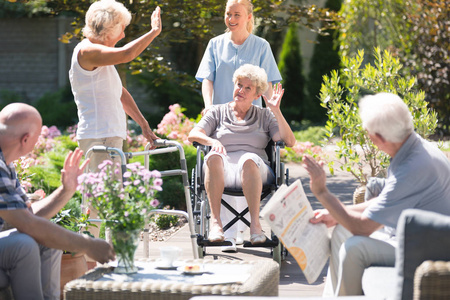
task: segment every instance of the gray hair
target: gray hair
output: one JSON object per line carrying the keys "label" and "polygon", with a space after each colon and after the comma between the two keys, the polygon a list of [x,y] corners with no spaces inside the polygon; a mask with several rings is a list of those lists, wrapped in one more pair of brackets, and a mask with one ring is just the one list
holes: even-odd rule
{"label": "gray hair", "polygon": [[115,1],[116,0],[101,0],[93,3],[89,8],[86,14],[85,19],[86,26],[83,29],[83,35],[87,38],[94,38],[103,42],[107,40],[109,36],[121,29],[123,25],[128,26],[131,21],[131,14],[123,4]]}
{"label": "gray hair", "polygon": [[366,96],[359,101],[360,115],[364,128],[371,134],[379,134],[387,141],[396,143],[403,142],[414,130],[413,119],[411,113],[403,100],[397,95],[389,93],[377,93],[379,94]]}
{"label": "gray hair", "polygon": [[233,82],[236,83],[239,79],[243,78],[247,78],[251,80],[254,85],[255,85],[257,94],[262,94],[266,92],[268,88],[267,75],[264,69],[254,65],[248,64],[244,64],[235,71],[233,75]]}

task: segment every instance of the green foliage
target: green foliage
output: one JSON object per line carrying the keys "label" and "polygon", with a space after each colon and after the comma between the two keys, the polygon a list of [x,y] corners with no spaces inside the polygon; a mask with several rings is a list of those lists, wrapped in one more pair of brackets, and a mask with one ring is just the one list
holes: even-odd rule
{"label": "green foliage", "polygon": [[310,142],[316,145],[321,145],[324,141],[326,137],[326,133],[325,128],[324,126],[311,126],[304,130],[296,131],[295,130],[294,135],[295,137],[298,142]]}
{"label": "green foliage", "polygon": [[63,128],[70,126],[74,124],[78,121],[76,104],[75,104],[71,90],[69,86],[59,90],[59,91],[52,93],[47,93],[39,99],[33,104],[40,113],[43,120],[43,124],[49,126],[54,125],[58,127]]}
{"label": "green foliage", "polygon": [[[390,0],[386,1],[370,0],[350,0],[344,2],[340,12],[343,22],[340,22],[339,32],[340,50],[342,56],[356,56],[358,49],[363,49],[368,53],[375,47],[386,49],[399,58],[404,67],[401,71],[403,76],[411,75],[417,77],[417,86],[426,93],[426,99],[437,112],[439,119],[439,130],[444,133],[450,133],[450,92],[449,85],[450,63],[448,58],[449,42],[449,1],[421,0]],[[366,56],[366,61],[371,61],[371,57]]]}
{"label": "green foliage", "polygon": [[155,200],[155,191],[161,190],[162,181],[159,172],[150,171],[143,166],[137,163],[127,164],[127,169],[123,176],[123,181],[120,177],[120,169],[115,167],[111,161],[106,161],[99,165],[99,171],[91,173],[84,173],[80,175],[78,181],[84,183],[77,186],[85,199],[91,203],[92,207],[98,211],[98,216],[105,221],[106,225],[114,231],[119,230],[124,231],[139,230],[145,226],[150,211],[159,205],[159,201]]}
{"label": "green foliage", "polygon": [[[158,227],[160,229],[167,229],[177,224],[179,219],[178,216],[174,215],[162,214],[158,214],[155,218],[155,223]],[[163,209],[170,209],[170,206],[167,206]]]}
{"label": "green foliage", "polygon": [[[177,209],[185,210],[186,208],[184,189],[181,176],[170,176],[166,177],[163,177],[162,191],[156,193],[156,198],[162,203],[160,205],[174,207]],[[174,152],[154,155],[150,155],[149,160],[149,169],[161,171],[168,170],[180,169],[180,155],[178,151]],[[183,145],[187,167],[189,171],[196,165],[196,149],[191,145]],[[130,162],[141,162],[142,165],[144,160],[143,155],[131,158]]]}
{"label": "green foliage", "polygon": [[308,104],[304,92],[305,80],[302,71],[303,69],[302,64],[300,44],[298,36],[298,31],[296,23],[291,23],[285,37],[278,65],[281,74],[283,79],[282,82],[285,90],[281,104],[282,111],[288,123],[295,121],[300,121],[307,116]]}
{"label": "green foliage", "polygon": [[[147,117],[152,128],[156,126],[166,113],[167,104],[179,103],[186,110],[187,117],[192,118],[196,117],[201,111],[204,105],[202,96],[198,91],[191,88],[191,86],[198,84],[186,85],[185,82],[178,78],[172,79],[160,76],[157,74],[146,72],[141,73],[143,74],[135,75],[139,85],[151,94],[152,101],[152,105],[146,113]],[[155,106],[162,108],[160,109],[155,109]]]}
{"label": "green foliage", "polygon": [[[319,122],[326,120],[326,110],[321,107],[320,102],[320,91],[323,75],[329,75],[332,70],[339,69],[340,65],[340,57],[338,51],[338,46],[336,38],[338,34],[337,30],[331,29],[325,31],[325,34],[317,35],[316,42],[310,62],[310,70],[308,78],[308,92],[309,100],[311,103],[306,118],[312,121]],[[325,7],[333,11],[339,11],[341,6],[342,0],[327,0]]]}
{"label": "green foliage", "polygon": [[0,91],[0,106],[3,107],[11,103],[18,102],[25,102],[23,101],[23,97],[20,93],[13,91],[3,89],[1,90]]}
{"label": "green foliage", "polygon": [[406,12],[406,19],[409,23],[409,45],[408,49],[400,49],[404,52],[400,56],[408,70],[417,77],[418,85],[426,94],[426,100],[430,102],[431,107],[437,111],[439,120],[438,125],[440,130],[444,133],[450,134],[450,61],[448,51],[450,47],[449,12],[449,1],[420,0],[411,5],[417,9]]}
{"label": "green foliage", "polygon": [[[325,75],[321,90],[321,96],[322,106],[327,109],[328,120],[325,126],[329,140],[334,137],[334,132],[338,127],[341,139],[337,144],[336,157],[345,161],[340,168],[353,174],[357,180],[363,184],[367,182],[369,176],[376,176],[386,168],[389,162],[387,155],[380,151],[371,141],[368,135],[362,126],[358,113],[358,100],[365,94],[373,94],[381,92],[387,92],[398,94],[408,106],[412,114],[416,132],[425,137],[433,133],[437,125],[437,118],[436,113],[427,107],[424,92],[416,90],[415,86],[416,80],[403,77],[400,73],[402,66],[397,58],[393,57],[387,50],[383,53],[378,49],[374,49],[375,65],[367,64],[362,68],[362,63],[364,59],[364,52],[360,51],[356,57],[342,57],[343,71],[333,71],[330,77]],[[329,162],[330,171],[334,172],[334,162]],[[366,174],[364,168],[370,165],[370,174]]]}
{"label": "green foliage", "polygon": [[351,57],[356,55],[361,48],[368,55],[364,58],[368,61],[372,61],[370,54],[374,47],[379,47],[382,49],[402,48],[406,47],[405,41],[407,26],[404,18],[405,10],[407,9],[405,5],[408,0],[388,0],[384,1],[374,0],[352,0],[348,1],[343,1],[340,13],[342,20],[339,24],[339,34],[340,50],[341,56]]}
{"label": "green foliage", "polygon": [[46,6],[46,2],[47,1],[43,0],[22,1],[18,2],[9,0],[0,0],[0,18],[10,18],[29,17],[33,17],[44,16],[50,13],[51,10]]}

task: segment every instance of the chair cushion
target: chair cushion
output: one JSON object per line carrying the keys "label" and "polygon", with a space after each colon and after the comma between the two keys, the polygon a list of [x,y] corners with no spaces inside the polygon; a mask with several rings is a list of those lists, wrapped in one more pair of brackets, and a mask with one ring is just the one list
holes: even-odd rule
{"label": "chair cushion", "polygon": [[362,287],[365,295],[370,299],[391,299],[395,296],[396,276],[396,271],[394,267],[374,266],[367,268],[364,272],[362,280]]}
{"label": "chair cushion", "polygon": [[450,216],[447,216],[432,212],[414,209],[408,209],[403,212],[399,219],[397,228],[398,244],[396,255],[397,285],[396,299],[413,299],[414,274],[417,268],[423,262],[427,260],[439,260],[450,261],[450,222]]}

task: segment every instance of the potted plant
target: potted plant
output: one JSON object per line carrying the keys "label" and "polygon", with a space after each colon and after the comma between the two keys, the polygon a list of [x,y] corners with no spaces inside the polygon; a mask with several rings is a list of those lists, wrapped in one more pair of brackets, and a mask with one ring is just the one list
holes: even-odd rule
{"label": "potted plant", "polygon": [[[389,157],[378,149],[371,141],[366,131],[363,127],[358,112],[358,101],[365,94],[373,94],[381,92],[389,92],[399,95],[408,106],[412,114],[416,132],[425,138],[434,133],[437,123],[437,115],[432,109],[428,108],[425,100],[425,92],[417,91],[415,87],[416,79],[404,77],[401,73],[402,66],[397,58],[393,57],[388,51],[381,52],[380,48],[375,48],[374,54],[375,60],[374,65],[368,63],[363,66],[364,52],[360,51],[355,57],[342,57],[342,71],[332,71],[331,76],[324,76],[320,94],[321,105],[327,109],[328,119],[325,128],[328,140],[333,139],[337,134],[340,138],[336,143],[335,155],[337,160],[328,162],[329,170],[333,174],[337,164],[340,169],[351,173],[362,186],[363,191],[365,185],[370,177],[384,176],[384,172],[389,164]],[[355,204],[361,201],[354,199]]]}
{"label": "potted plant", "polygon": [[161,191],[162,180],[159,171],[149,171],[138,163],[132,163],[127,165],[127,170],[123,175],[123,183],[120,179],[121,173],[121,169],[119,164],[115,165],[110,161],[107,160],[99,165],[99,171],[95,173],[86,173],[79,176],[79,189],[85,198],[93,208],[97,210],[100,218],[105,220],[105,224],[112,234],[112,243],[118,259],[118,265],[115,269],[115,273],[133,273],[138,270],[134,265],[134,255],[139,239],[139,235],[148,220],[149,211],[155,208],[160,203],[155,198],[155,191]]}
{"label": "potted plant", "polygon": [[[87,208],[80,207],[79,200],[80,199],[72,198],[66,206],[51,219],[52,222],[72,231],[82,234],[92,235],[89,231],[89,226],[98,227],[89,221],[90,210]],[[60,278],[61,296],[63,298],[63,290],[66,283],[83,275],[94,266],[89,266],[87,262],[84,254],[68,252],[69,251],[63,251],[61,262],[61,274]]]}

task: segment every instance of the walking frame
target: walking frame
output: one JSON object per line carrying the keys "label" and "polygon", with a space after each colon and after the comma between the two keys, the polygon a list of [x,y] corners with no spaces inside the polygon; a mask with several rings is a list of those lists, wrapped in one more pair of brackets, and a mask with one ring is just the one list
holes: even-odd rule
{"label": "walking frame", "polygon": [[[145,168],[149,169],[149,156],[154,155],[174,152],[178,151],[180,156],[180,169],[168,170],[157,170],[161,173],[161,177],[174,176],[181,175],[183,183],[186,204],[187,212],[179,210],[171,210],[155,209],[149,212],[149,216],[156,214],[176,215],[183,216],[188,220],[192,250],[194,258],[198,260],[199,256],[197,245],[197,235],[195,231],[190,192],[190,183],[188,178],[188,174],[186,160],[184,150],[182,146],[179,142],[171,140],[158,139],[153,142],[158,148],[150,150],[150,143],[147,144],[144,151],[132,152],[124,152],[118,148],[103,146],[95,146],[89,149],[86,153],[86,158],[89,158],[92,153],[109,153],[112,157],[119,156],[121,160],[121,168],[122,176],[125,172],[127,159],[137,156],[144,156],[144,164]],[[143,249],[144,253],[144,257],[149,257],[149,229],[144,227],[144,240],[143,238],[144,245]],[[102,221],[100,220],[90,220],[93,221]]]}

